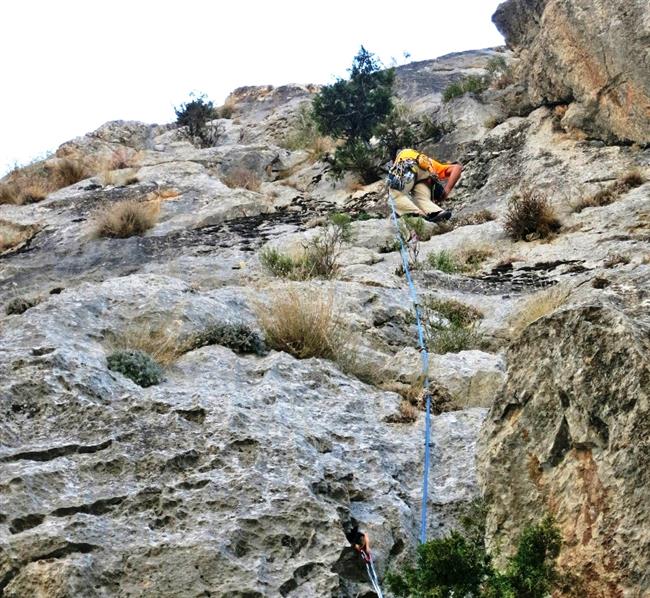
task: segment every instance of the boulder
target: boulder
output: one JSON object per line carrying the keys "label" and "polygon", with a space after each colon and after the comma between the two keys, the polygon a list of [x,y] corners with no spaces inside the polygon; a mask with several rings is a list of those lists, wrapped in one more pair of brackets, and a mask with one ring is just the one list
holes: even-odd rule
{"label": "boulder", "polygon": [[650,6],[646,0],[630,0],[624,3],[594,3],[590,0],[506,0],[495,12],[493,20],[509,45],[522,58],[517,75],[524,80],[532,106],[551,104],[577,104],[572,113],[571,123],[583,127],[587,134],[608,141],[630,141],[645,144],[650,138],[650,78],[648,74],[647,38],[650,33]]}

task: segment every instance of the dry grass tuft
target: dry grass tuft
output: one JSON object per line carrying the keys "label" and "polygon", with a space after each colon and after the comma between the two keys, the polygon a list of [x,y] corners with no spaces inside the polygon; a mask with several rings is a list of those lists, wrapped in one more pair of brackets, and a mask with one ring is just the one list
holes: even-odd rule
{"label": "dry grass tuft", "polygon": [[476,225],[495,220],[494,214],[489,209],[484,209],[462,216],[457,219],[452,219],[455,228],[463,226]]}
{"label": "dry grass tuft", "polygon": [[341,320],[335,312],[334,308],[333,293],[324,296],[316,291],[306,291],[301,293],[298,289],[293,289],[275,298],[268,304],[257,304],[256,311],[268,345],[277,350],[289,353],[300,359],[315,357],[330,359],[335,361],[345,353],[347,341]]}
{"label": "dry grass tuft", "polygon": [[95,225],[94,232],[97,237],[105,237],[124,238],[136,235],[140,235],[154,226],[157,222],[161,203],[157,201],[149,201],[141,202],[133,200],[126,200],[115,203],[108,207],[100,210],[95,216]]}
{"label": "dry grass tuft", "polygon": [[603,264],[604,268],[612,268],[618,265],[626,265],[631,261],[629,256],[625,256],[620,254],[609,254]]}
{"label": "dry grass tuft", "polygon": [[231,188],[243,188],[252,191],[259,192],[261,185],[261,181],[257,174],[250,170],[242,167],[231,169],[221,180],[224,184]]}
{"label": "dry grass tuft", "polygon": [[52,166],[52,176],[59,188],[67,187],[87,178],[93,174],[84,161],[79,158],[67,157],[57,159]]}
{"label": "dry grass tuft", "polygon": [[565,304],[570,294],[570,290],[562,286],[556,286],[537,293],[528,298],[519,308],[515,314],[509,318],[510,336],[514,339],[520,336],[523,331],[531,324],[537,320],[545,316],[550,314],[560,307]]}
{"label": "dry grass tuft", "polygon": [[619,177],[617,182],[627,189],[631,189],[640,186],[646,182],[644,175],[637,169],[633,169],[623,174]]}
{"label": "dry grass tuft", "polygon": [[135,320],[130,322],[126,328],[118,332],[112,332],[107,335],[107,343],[112,351],[141,351],[149,355],[160,365],[167,366],[171,364],[187,351],[186,343],[181,341],[180,335],[181,321],[169,320],[164,322],[152,323]]}
{"label": "dry grass tuft", "polygon": [[628,191],[645,183],[646,179],[639,170],[634,169],[620,175],[616,181],[592,195],[581,198],[576,202],[572,206],[574,212],[578,213],[587,208],[594,207],[602,207],[610,204],[614,202],[622,195]]}
{"label": "dry grass tuft", "polygon": [[509,237],[514,241],[523,240],[528,241],[543,238],[547,238],[560,230],[561,224],[547,197],[538,192],[525,188],[521,193],[510,200],[504,224],[504,228]]}
{"label": "dry grass tuft", "polygon": [[34,226],[17,224],[6,220],[0,220],[0,253],[16,248],[31,239],[38,231],[38,227]]}

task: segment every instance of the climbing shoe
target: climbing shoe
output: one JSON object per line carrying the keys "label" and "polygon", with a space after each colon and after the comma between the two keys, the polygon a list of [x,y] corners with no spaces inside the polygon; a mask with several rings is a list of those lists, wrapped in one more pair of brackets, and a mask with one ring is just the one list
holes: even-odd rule
{"label": "climbing shoe", "polygon": [[435,223],[448,220],[451,218],[452,214],[450,210],[441,210],[441,211],[430,213],[424,218],[430,222]]}

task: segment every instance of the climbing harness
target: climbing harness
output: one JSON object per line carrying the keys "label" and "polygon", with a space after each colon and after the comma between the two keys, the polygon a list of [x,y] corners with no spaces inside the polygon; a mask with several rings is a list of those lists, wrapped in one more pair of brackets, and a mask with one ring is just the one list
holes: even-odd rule
{"label": "climbing harness", "polygon": [[361,556],[365,563],[368,576],[375,592],[379,598],[383,598],[383,594],[381,590],[379,582],[374,566],[372,555],[368,552],[361,550],[360,552]]}
{"label": "climbing harness", "polygon": [[400,244],[400,251],[404,272],[409,288],[415,312],[418,335],[418,341],[422,364],[422,374],[424,378],[424,384],[426,404],[424,468],[423,477],[422,504],[420,534],[420,543],[426,543],[428,486],[430,459],[430,394],[428,390],[429,384],[428,372],[429,368],[429,356],[424,337],[421,312],[416,290],[409,268],[409,257],[399,227],[395,205],[389,185],[388,190],[388,197],[391,210],[391,217],[396,229],[396,234]]}

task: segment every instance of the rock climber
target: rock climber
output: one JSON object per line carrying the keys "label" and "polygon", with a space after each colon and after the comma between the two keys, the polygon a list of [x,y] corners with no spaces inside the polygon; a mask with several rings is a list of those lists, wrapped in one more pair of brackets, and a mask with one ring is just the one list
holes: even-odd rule
{"label": "rock climber", "polygon": [[365,562],[371,559],[370,545],[369,538],[367,534],[359,530],[358,525],[356,525],[344,534],[354,550],[360,553]]}
{"label": "rock climber", "polygon": [[451,217],[451,210],[446,210],[438,206],[434,201],[446,200],[461,176],[462,168],[461,163],[441,163],[414,149],[401,149],[397,154],[389,175],[389,183],[398,216],[413,215],[424,217],[427,221],[436,222],[447,220]]}

